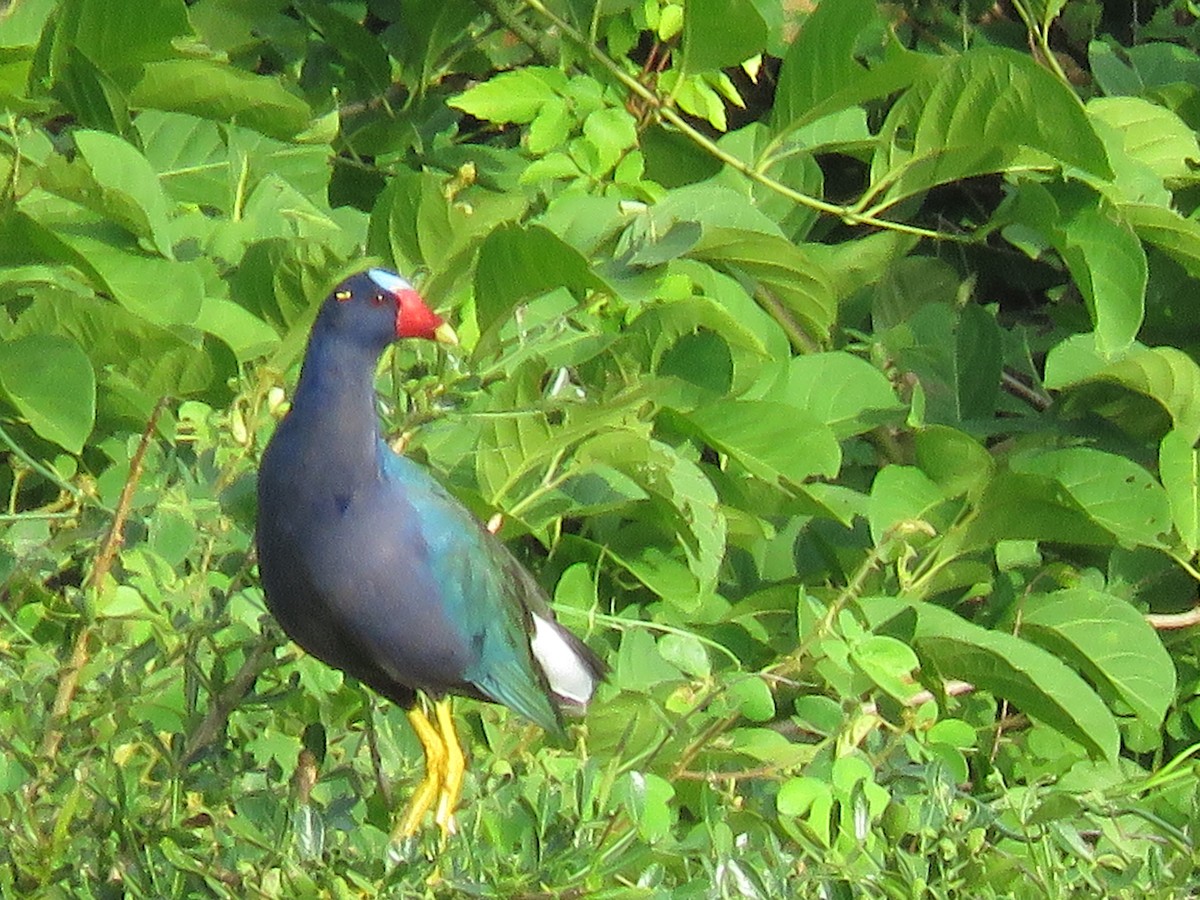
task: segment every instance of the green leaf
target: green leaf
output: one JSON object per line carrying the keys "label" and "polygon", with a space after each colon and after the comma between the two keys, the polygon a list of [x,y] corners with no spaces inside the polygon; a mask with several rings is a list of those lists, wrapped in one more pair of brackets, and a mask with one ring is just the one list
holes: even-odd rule
{"label": "green leaf", "polygon": [[814,476],[832,478],[836,476],[841,462],[840,448],[831,429],[814,418],[781,403],[766,401],[731,401],[718,402],[692,410],[686,417],[712,446],[729,455],[755,476],[777,485],[786,481],[797,485]]}
{"label": "green leaf", "polygon": [[221,354],[203,344],[188,342],[167,328],[154,325],[113,303],[56,290],[42,295],[21,315],[13,329],[13,337],[59,334],[70,338],[83,348],[95,369],[102,374],[101,384],[106,392],[120,394],[133,408],[127,411],[143,423],[159,396],[189,396],[209,389],[217,379],[234,375],[233,370],[224,370]]}
{"label": "green leaf", "polygon": [[28,336],[0,344],[0,386],[21,415],[39,435],[78,455],[95,424],[96,380],[91,363],[78,344],[61,336],[45,334]]}
{"label": "green leaf", "polygon": [[1022,185],[1010,210],[1016,221],[1039,230],[1061,255],[1086,302],[1094,324],[1097,348],[1110,358],[1123,352],[1131,345],[1143,321],[1148,274],[1146,256],[1138,237],[1115,209],[1098,194],[1078,183],[1044,185],[1032,182]]}
{"label": "green leaf", "polygon": [[1045,384],[1049,389],[1079,388],[1113,384],[1151,399],[1168,415],[1175,428],[1193,442],[1200,439],[1200,367],[1190,356],[1174,347],[1135,347],[1117,362],[1108,362],[1095,351],[1092,335],[1079,335],[1055,346],[1047,356]]}
{"label": "green leaf", "polygon": [[993,314],[973,304],[958,310],[938,304],[928,304],[905,322],[886,332],[883,343],[897,356],[900,364],[918,377],[925,393],[928,419],[945,424],[957,424],[966,420],[990,418],[995,409],[1000,384],[1002,363],[1001,333]]}
{"label": "green leaf", "polygon": [[163,257],[173,258],[169,229],[167,201],[156,175],[146,158],[126,141],[103,132],[80,130],[73,133],[76,145],[101,193],[99,209],[123,224],[130,223],[135,234],[148,239]]}
{"label": "green leaf", "polygon": [[1139,240],[1128,225],[1118,220],[1099,206],[1085,206],[1064,211],[1060,250],[1091,311],[1099,350],[1111,356],[1121,353],[1131,345],[1141,326],[1145,309],[1145,294],[1148,275],[1146,256]]}
{"label": "green leaf", "polygon": [[965,432],[947,426],[931,425],[918,430],[914,437],[914,449],[918,466],[930,478],[937,483],[947,497],[955,497],[971,491],[981,489],[991,477],[995,467],[994,460],[985,447]]}
{"label": "green leaf", "polygon": [[802,248],[783,238],[734,228],[707,228],[700,241],[689,255],[747,277],[768,297],[780,303],[817,342],[827,340],[836,312],[836,303],[828,275],[820,264]]}
{"label": "green leaf", "polygon": [[1041,721],[1087,748],[1091,754],[1112,761],[1116,759],[1119,747],[1119,735],[1113,715],[1083,679],[1053,655],[1038,646],[1006,633],[989,631],[935,605],[874,596],[857,602],[875,632],[888,633],[887,623],[901,615],[914,616],[912,644],[924,664],[943,678],[958,678],[1010,702],[1027,714]]}
{"label": "green leaf", "polygon": [[961,535],[962,550],[988,549],[1001,540],[1021,539],[1074,544],[1110,546],[1115,542],[1112,533],[1094,520],[1064,486],[1055,478],[1000,470],[988,483],[977,504],[977,512]]}
{"label": "green leaf", "polygon": [[598,463],[607,465],[624,473],[648,493],[660,500],[660,506],[687,558],[689,568],[697,580],[701,594],[707,594],[714,588],[720,566],[725,555],[726,521],[719,508],[716,491],[697,465],[682,457],[667,445],[635,433],[614,431],[597,435],[581,445],[575,456],[583,464]]}
{"label": "green leaf", "polygon": [[476,312],[481,333],[507,320],[514,306],[522,301],[532,299],[556,288],[564,287],[579,294],[592,290],[603,290],[607,287],[591,270],[586,259],[577,251],[547,229],[538,225],[522,226],[512,223],[499,226],[481,244],[475,275]]}
{"label": "green leaf", "polygon": [[651,845],[659,842],[668,836],[675,817],[671,804],[675,791],[670,782],[656,774],[632,771],[623,779],[619,789],[619,795],[623,795],[625,809],[631,821],[637,823],[638,833],[642,840]]}
{"label": "green leaf", "polygon": [[880,370],[861,358],[842,351],[800,355],[789,361],[786,380],[768,397],[790,403],[805,411],[830,428],[839,440],[863,433],[894,417],[901,407],[887,378]]}
{"label": "green leaf", "polygon": [[1123,139],[1123,150],[1129,157],[1146,166],[1161,180],[1190,179],[1193,175],[1193,169],[1189,162],[1200,160],[1200,145],[1193,130],[1172,110],[1139,97],[1097,97],[1087,101],[1087,113],[1119,132]]}
{"label": "green leaf", "polygon": [[859,39],[878,13],[874,0],[841,0],[837,4],[819,5],[806,19],[798,37],[791,42],[782,65],[772,120],[772,130],[781,133],[872,99],[882,98],[902,90],[924,71],[937,68],[938,62],[926,55],[907,51],[896,41],[888,41],[884,59],[867,68],[857,58]]}
{"label": "green leaf", "polygon": [[1172,520],[1176,531],[1190,555],[1194,555],[1200,547],[1200,456],[1191,438],[1176,429],[1164,435],[1159,448],[1159,476],[1169,500]]}
{"label": "green leaf", "polygon": [[927,75],[904,94],[887,115],[872,166],[872,183],[888,205],[941,184],[991,172],[1003,172],[1017,165],[1047,167],[1073,165],[1104,180],[1112,176],[1102,143],[1095,133],[1077,96],[1066,84],[1028,56],[993,48],[968,51],[952,58],[933,75]]}
{"label": "green leaf", "polygon": [[637,122],[625,108],[606,107],[588,115],[583,124],[583,132],[586,138],[590,140],[597,152],[597,171],[603,173],[610,171],[624,153],[637,144]]}
{"label": "green leaf", "polygon": [[764,51],[767,37],[767,26],[752,0],[689,0],[684,7],[683,36],[683,71],[693,73],[732,67]]}
{"label": "green leaf", "polygon": [[215,61],[202,59],[174,59],[147,64],[142,78],[131,93],[130,104],[162,110],[186,113],[220,122],[231,122],[286,141],[306,129],[312,117],[311,110],[304,101],[287,90],[278,79],[245,72]]}
{"label": "green leaf", "polygon": [[767,722],[775,717],[776,709],[774,698],[769,687],[763,679],[755,675],[735,675],[727,690],[727,695],[736,708],[748,719],[755,722]]}
{"label": "green leaf", "polygon": [[681,672],[661,655],[651,634],[644,629],[636,628],[627,631],[623,634],[614,665],[614,682],[626,691],[646,692],[662,684],[681,680]]}
{"label": "green leaf", "polygon": [[694,634],[671,634],[662,635],[658,642],[658,649],[663,658],[686,674],[694,678],[708,678],[711,673],[711,664],[705,644]]}
{"label": "green leaf", "polygon": [[888,694],[901,702],[907,701],[921,690],[913,676],[914,671],[919,668],[919,661],[913,650],[905,643],[888,635],[874,634],[853,643],[850,648],[850,660],[880,688]]}
{"label": "green leaf", "polygon": [[882,545],[894,529],[907,523],[923,520],[946,499],[940,487],[928,478],[917,468],[898,465],[889,465],[878,471],[871,486],[869,519],[872,537],[876,546]]}
{"label": "green leaf", "polygon": [[131,5],[120,0],[69,0],[61,5],[60,14],[43,36],[52,75],[57,75],[71,50],[76,50],[123,89],[127,90],[135,84],[146,63],[170,59],[178,54],[172,42],[191,33],[183,0],[167,0],[145,5]]}
{"label": "green leaf", "polygon": [[1185,268],[1192,277],[1200,277],[1200,223],[1182,216],[1174,210],[1161,206],[1133,203],[1125,203],[1119,207],[1121,214],[1141,239],[1155,246]]}
{"label": "green leaf", "polygon": [[450,99],[447,104],[477,118],[498,123],[531,123],[545,104],[557,101],[567,87],[567,78],[560,70],[541,67],[527,67],[499,74]]}
{"label": "green leaf", "polygon": [[1077,667],[1110,701],[1119,700],[1150,728],[1159,729],[1176,693],[1175,666],[1155,631],[1129,602],[1102,592],[1081,588],[1030,599],[1021,618],[1022,634]]}
{"label": "green leaf", "polygon": [[1144,468],[1123,457],[1086,447],[1077,447],[1015,457],[1010,464],[1015,472],[1031,473],[1052,478],[1062,485],[1092,520],[1112,533],[1124,544],[1157,547],[1163,547],[1163,534],[1170,529],[1170,510],[1165,491]]}

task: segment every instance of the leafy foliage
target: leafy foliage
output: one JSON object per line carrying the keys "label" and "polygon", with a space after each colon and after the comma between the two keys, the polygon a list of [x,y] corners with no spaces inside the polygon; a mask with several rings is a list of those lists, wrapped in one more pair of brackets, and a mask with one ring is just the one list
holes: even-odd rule
{"label": "leafy foliage", "polygon": [[[1190,301],[1200,276],[1198,32],[1188,3],[1163,1],[1124,23],[1096,1],[985,3],[722,0],[547,4],[540,0],[200,1],[8,0],[0,8],[0,436],[8,461],[0,552],[0,893],[36,896],[851,896],[1177,896],[1196,880],[1200,665],[1194,633],[1200,518],[1200,322]],[[566,749],[497,707],[460,703],[473,761],[457,838],[442,850],[391,846],[392,810],[417,775],[419,750],[402,714],[285,643],[264,612],[252,551],[255,458],[282,412],[316,304],[338,277],[375,261],[399,267],[459,326],[463,351],[398,346],[379,375],[387,430],[485,519],[495,513],[568,624],[608,657],[614,673]]]}

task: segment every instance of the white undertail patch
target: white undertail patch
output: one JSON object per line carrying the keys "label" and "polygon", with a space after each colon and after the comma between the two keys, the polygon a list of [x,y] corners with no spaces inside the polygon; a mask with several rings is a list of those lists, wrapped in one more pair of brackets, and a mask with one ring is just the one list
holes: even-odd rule
{"label": "white undertail patch", "polygon": [[533,618],[535,627],[531,642],[532,653],[545,674],[551,690],[564,700],[583,706],[589,702],[595,689],[595,677],[586,663],[560,633],[558,626],[535,614]]}

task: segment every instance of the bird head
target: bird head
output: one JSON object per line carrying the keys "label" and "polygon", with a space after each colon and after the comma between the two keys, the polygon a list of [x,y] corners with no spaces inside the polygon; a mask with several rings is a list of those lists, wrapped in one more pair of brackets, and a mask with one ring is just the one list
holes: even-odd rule
{"label": "bird head", "polygon": [[373,268],[347,278],[334,289],[321,314],[330,327],[369,346],[381,349],[394,340],[405,338],[420,338],[453,344],[458,343],[454,331],[442,318],[432,311],[409,282],[394,272],[380,268]]}

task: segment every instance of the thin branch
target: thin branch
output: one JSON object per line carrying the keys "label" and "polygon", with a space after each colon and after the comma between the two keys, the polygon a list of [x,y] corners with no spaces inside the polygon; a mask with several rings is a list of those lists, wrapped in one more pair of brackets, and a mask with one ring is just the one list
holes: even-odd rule
{"label": "thin branch", "polygon": [[224,730],[229,716],[252,687],[257,678],[271,663],[265,659],[272,654],[280,641],[268,632],[255,644],[237,672],[210,704],[207,714],[189,738],[181,758],[181,764],[189,763]]}
{"label": "thin branch", "polygon": [[1053,398],[1048,395],[1029,386],[1006,370],[1001,372],[1002,386],[1004,390],[1026,403],[1033,408],[1041,412],[1048,410],[1053,404]]}
{"label": "thin branch", "polygon": [[849,225],[875,227],[941,241],[968,243],[974,239],[969,236],[938,231],[884,219],[859,212],[851,207],[834,204],[800,192],[774,179],[737,157],[725,151],[668,105],[668,101],[626,72],[612,59],[566,21],[547,8],[541,0],[522,0],[525,4],[551,23],[566,37],[576,44],[628,90],[643,100],[655,113],[659,120],[668,123],[713,157],[758,183],[798,204],[825,214],[836,216]]}
{"label": "thin branch", "polygon": [[[170,398],[163,396],[155,405],[130,463],[130,470],[120,496],[110,528],[98,554],[86,585],[94,595],[99,592],[110,571],[117,552],[123,541],[123,530],[137,485],[142,475],[144,460],[161,414]],[[77,635],[69,661],[60,673],[58,687],[41,747],[41,756],[51,761],[56,755],[63,736],[61,725],[76,692],[81,671],[89,659],[88,644],[92,627],[92,623],[84,623]]]}
{"label": "thin branch", "polygon": [[1148,623],[1157,630],[1171,630],[1188,628],[1200,625],[1200,605],[1184,612],[1169,614],[1146,614],[1145,618]]}
{"label": "thin branch", "polygon": [[475,4],[489,13],[532,51],[541,63],[548,64],[556,61],[556,56],[544,45],[543,34],[526,23],[501,0],[474,0]]}

